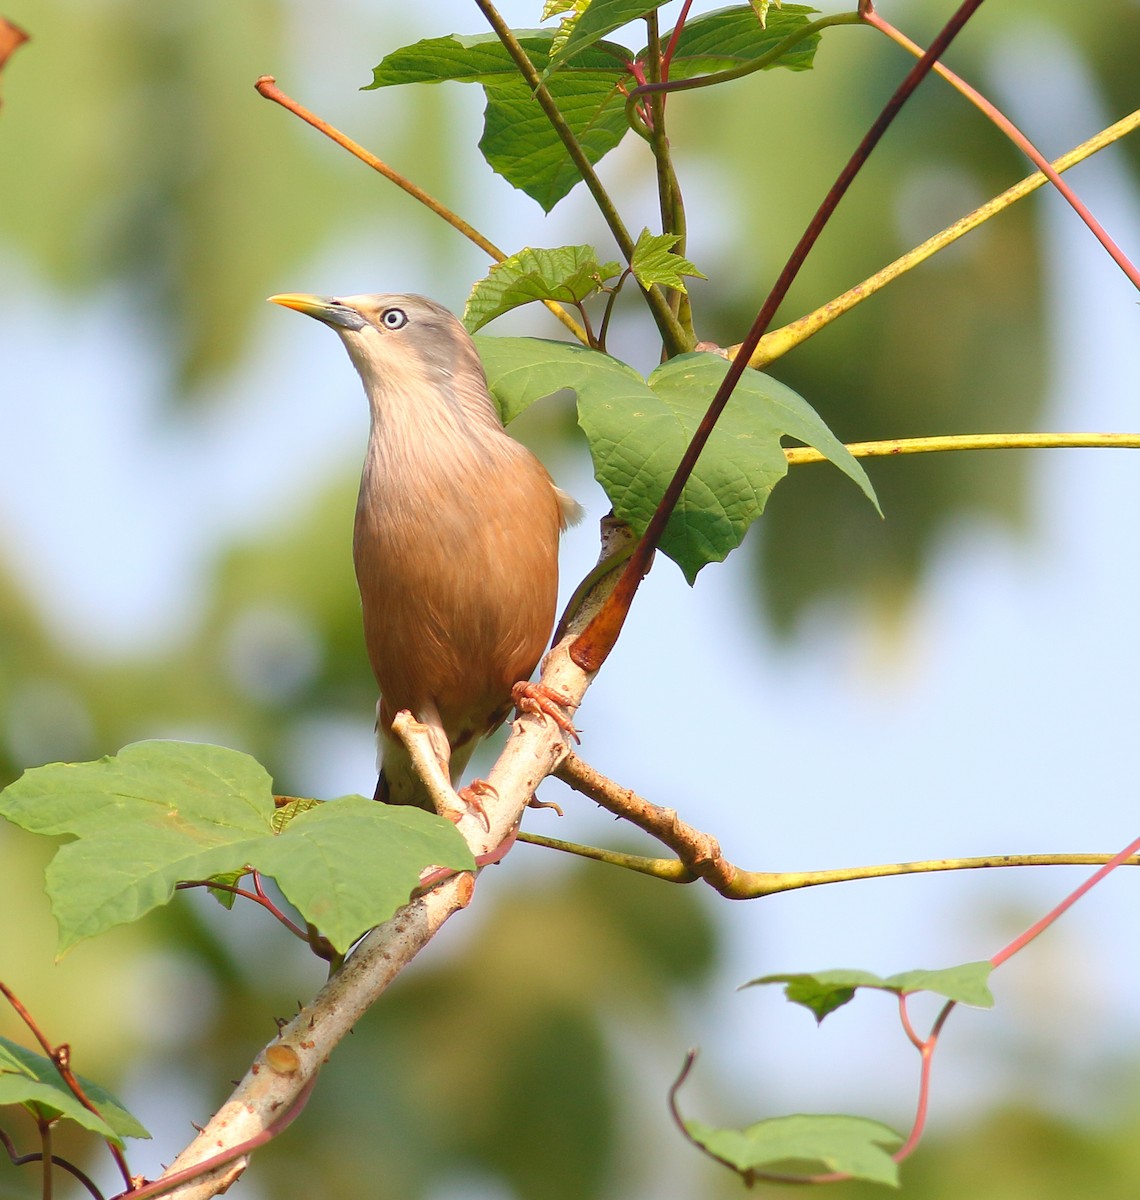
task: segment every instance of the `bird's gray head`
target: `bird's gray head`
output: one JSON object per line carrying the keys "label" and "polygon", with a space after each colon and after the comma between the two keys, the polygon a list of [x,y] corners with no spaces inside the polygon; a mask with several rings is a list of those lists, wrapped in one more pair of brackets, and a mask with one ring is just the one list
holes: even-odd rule
{"label": "bird's gray head", "polygon": [[339,334],[371,397],[375,391],[403,390],[410,393],[426,385],[449,392],[457,381],[485,391],[485,376],[473,342],[458,319],[443,306],[422,295],[393,293],[330,297],[301,294],[281,294],[270,297],[272,302],[300,311],[330,326]]}

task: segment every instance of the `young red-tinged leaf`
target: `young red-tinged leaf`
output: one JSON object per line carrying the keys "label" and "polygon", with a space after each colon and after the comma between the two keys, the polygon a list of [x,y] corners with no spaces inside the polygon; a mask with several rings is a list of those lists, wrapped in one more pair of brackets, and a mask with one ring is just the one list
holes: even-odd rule
{"label": "young red-tinged leaf", "polygon": [[672,252],[681,237],[676,234],[653,235],[647,227],[642,232],[635,245],[630,265],[631,271],[642,287],[647,288],[655,284],[685,292],[686,288],[683,280],[685,276],[707,278],[695,265],[681,255]]}
{"label": "young red-tinged leaf", "polygon": [[601,40],[609,33],[659,7],[661,3],[648,3],[644,0],[592,0],[577,19],[569,36],[552,56],[544,72],[544,81],[549,82],[549,76],[564,63]]}
{"label": "young red-tinged leaf", "polygon": [[[482,84],[487,100],[480,149],[493,169],[549,211],[582,177],[511,58],[494,33],[471,36],[453,35],[425,40],[389,53],[374,70],[373,82],[363,90],[406,83],[455,81]],[[598,162],[629,131],[619,84],[630,77],[624,65],[631,52],[610,42],[590,46],[548,86],[553,97],[591,164]],[[556,33],[548,30],[516,30],[517,40],[540,72],[547,65]]]}
{"label": "young red-tinged leaf", "polygon": [[[0,794],[0,815],[33,832],[74,838],[60,848],[46,870],[47,890],[60,931],[60,953],[83,939],[139,917],[170,900],[179,881],[226,877],[250,867],[274,876],[306,920],[330,926],[322,931],[342,951],[360,931],[387,919],[405,901],[428,865],[468,868],[473,864],[466,843],[450,823],[429,813],[419,813],[414,836],[408,836],[407,811],[367,802],[372,814],[362,819],[357,803],[330,803],[296,816],[277,834],[271,781],[262,767],[248,756],[216,746],[158,741],[135,744],[97,762],[51,765],[30,770]],[[335,885],[329,885],[330,872],[339,873]]]}
{"label": "young red-tinged leaf", "polygon": [[556,56],[571,36],[579,19],[590,5],[590,0],[545,0],[540,19],[545,21],[554,16],[565,14],[559,24],[551,44],[550,51],[551,57]]}
{"label": "young red-tinged leaf", "polygon": [[986,982],[993,968],[988,960],[935,970],[914,970],[883,978],[870,972],[842,969],[809,973],[767,975],[750,981],[745,986],[783,983],[786,998],[811,1010],[818,1021],[851,1000],[858,987],[900,994],[927,991],[966,1005],[984,1008],[993,1007],[994,1000]]}
{"label": "young red-tinged leaf", "polygon": [[[477,344],[505,421],[538,398],[565,387],[577,393],[579,421],[591,449],[596,475],[613,504],[617,516],[643,531],[727,368],[725,360],[713,354],[688,354],[672,359],[644,380],[631,368],[603,354],[566,343],[530,339],[480,338]],[[781,439],[787,434],[818,449],[874,499],[874,493],[863,469],[802,398],[779,382],[757,372],[747,370],[709,442],[666,529],[660,548],[680,566],[690,583],[707,563],[724,559],[739,543],[788,469]]]}
{"label": "young red-tinged leaf", "polygon": [[576,304],[601,288],[604,283],[620,274],[621,268],[618,262],[600,263],[595,250],[587,244],[550,249],[526,248],[493,266],[487,275],[474,286],[466,304],[463,320],[469,332],[473,332],[500,315],[527,303],[550,299],[565,304]]}
{"label": "young red-tinged leaf", "polygon": [[151,1134],[105,1088],[81,1076],[76,1076],[84,1092],[100,1112],[99,1117],[83,1106],[66,1085],[55,1066],[49,1059],[5,1038],[0,1038],[0,1105],[17,1104],[30,1107],[49,1117],[59,1115],[120,1146],[124,1137],[149,1138]]}
{"label": "young red-tinged leaf", "polygon": [[708,1151],[742,1172],[770,1173],[798,1177],[835,1172],[876,1183],[898,1187],[898,1167],[890,1153],[901,1146],[904,1138],[887,1126],[869,1119],[845,1115],[800,1114],[763,1120],[741,1130],[713,1128],[696,1121],[685,1120],[687,1134]]}

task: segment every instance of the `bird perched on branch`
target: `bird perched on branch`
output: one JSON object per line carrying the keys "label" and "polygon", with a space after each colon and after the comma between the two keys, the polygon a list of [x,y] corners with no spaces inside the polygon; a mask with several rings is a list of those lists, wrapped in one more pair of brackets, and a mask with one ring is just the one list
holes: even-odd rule
{"label": "bird perched on branch", "polygon": [[[269,299],[327,323],[340,337],[363,382],[371,410],[371,425],[355,520],[354,561],[362,602],[366,646],[381,696],[377,712],[381,767],[376,799],[433,808],[402,741],[391,732],[392,717],[404,709],[429,728],[433,749],[455,784],[478,742],[501,724],[511,710],[514,685],[531,677],[555,623],[558,536],[582,512],[575,501],[555,485],[537,457],[505,432],[472,339],[454,315],[430,299],[418,295],[382,294],[333,298],[284,293]],[[549,696],[531,684],[530,700],[572,730]],[[464,788],[464,798],[479,812],[478,798]]]}

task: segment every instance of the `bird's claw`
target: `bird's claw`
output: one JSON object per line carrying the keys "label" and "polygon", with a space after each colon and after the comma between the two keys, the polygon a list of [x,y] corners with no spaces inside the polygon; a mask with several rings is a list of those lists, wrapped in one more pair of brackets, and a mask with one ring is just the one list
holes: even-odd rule
{"label": "bird's claw", "polygon": [[576,742],[580,742],[579,734],[565,710],[574,707],[574,699],[565,693],[549,687],[527,681],[523,681],[515,684],[512,690],[512,699],[517,709],[521,712],[547,716],[566,734]]}
{"label": "bird's claw", "polygon": [[[490,831],[491,823],[481,798],[485,796],[498,800],[498,790],[486,780],[476,779],[469,784],[459,789],[456,793],[466,806],[468,811],[478,816],[487,831]],[[457,824],[464,814],[458,812],[454,819]]]}

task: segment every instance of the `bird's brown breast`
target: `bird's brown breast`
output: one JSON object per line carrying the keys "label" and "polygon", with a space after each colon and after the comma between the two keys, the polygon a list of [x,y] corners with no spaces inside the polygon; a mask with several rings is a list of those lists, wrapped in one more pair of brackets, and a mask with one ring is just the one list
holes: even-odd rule
{"label": "bird's brown breast", "polygon": [[370,453],[363,475],[354,536],[354,555],[362,601],[366,645],[388,717],[403,708],[417,713],[426,705],[435,705],[452,746],[484,733],[506,715],[512,684],[531,675],[549,637],[555,614],[561,512],[555,488],[543,466],[526,449],[501,432],[479,454],[436,457],[412,470]]}

